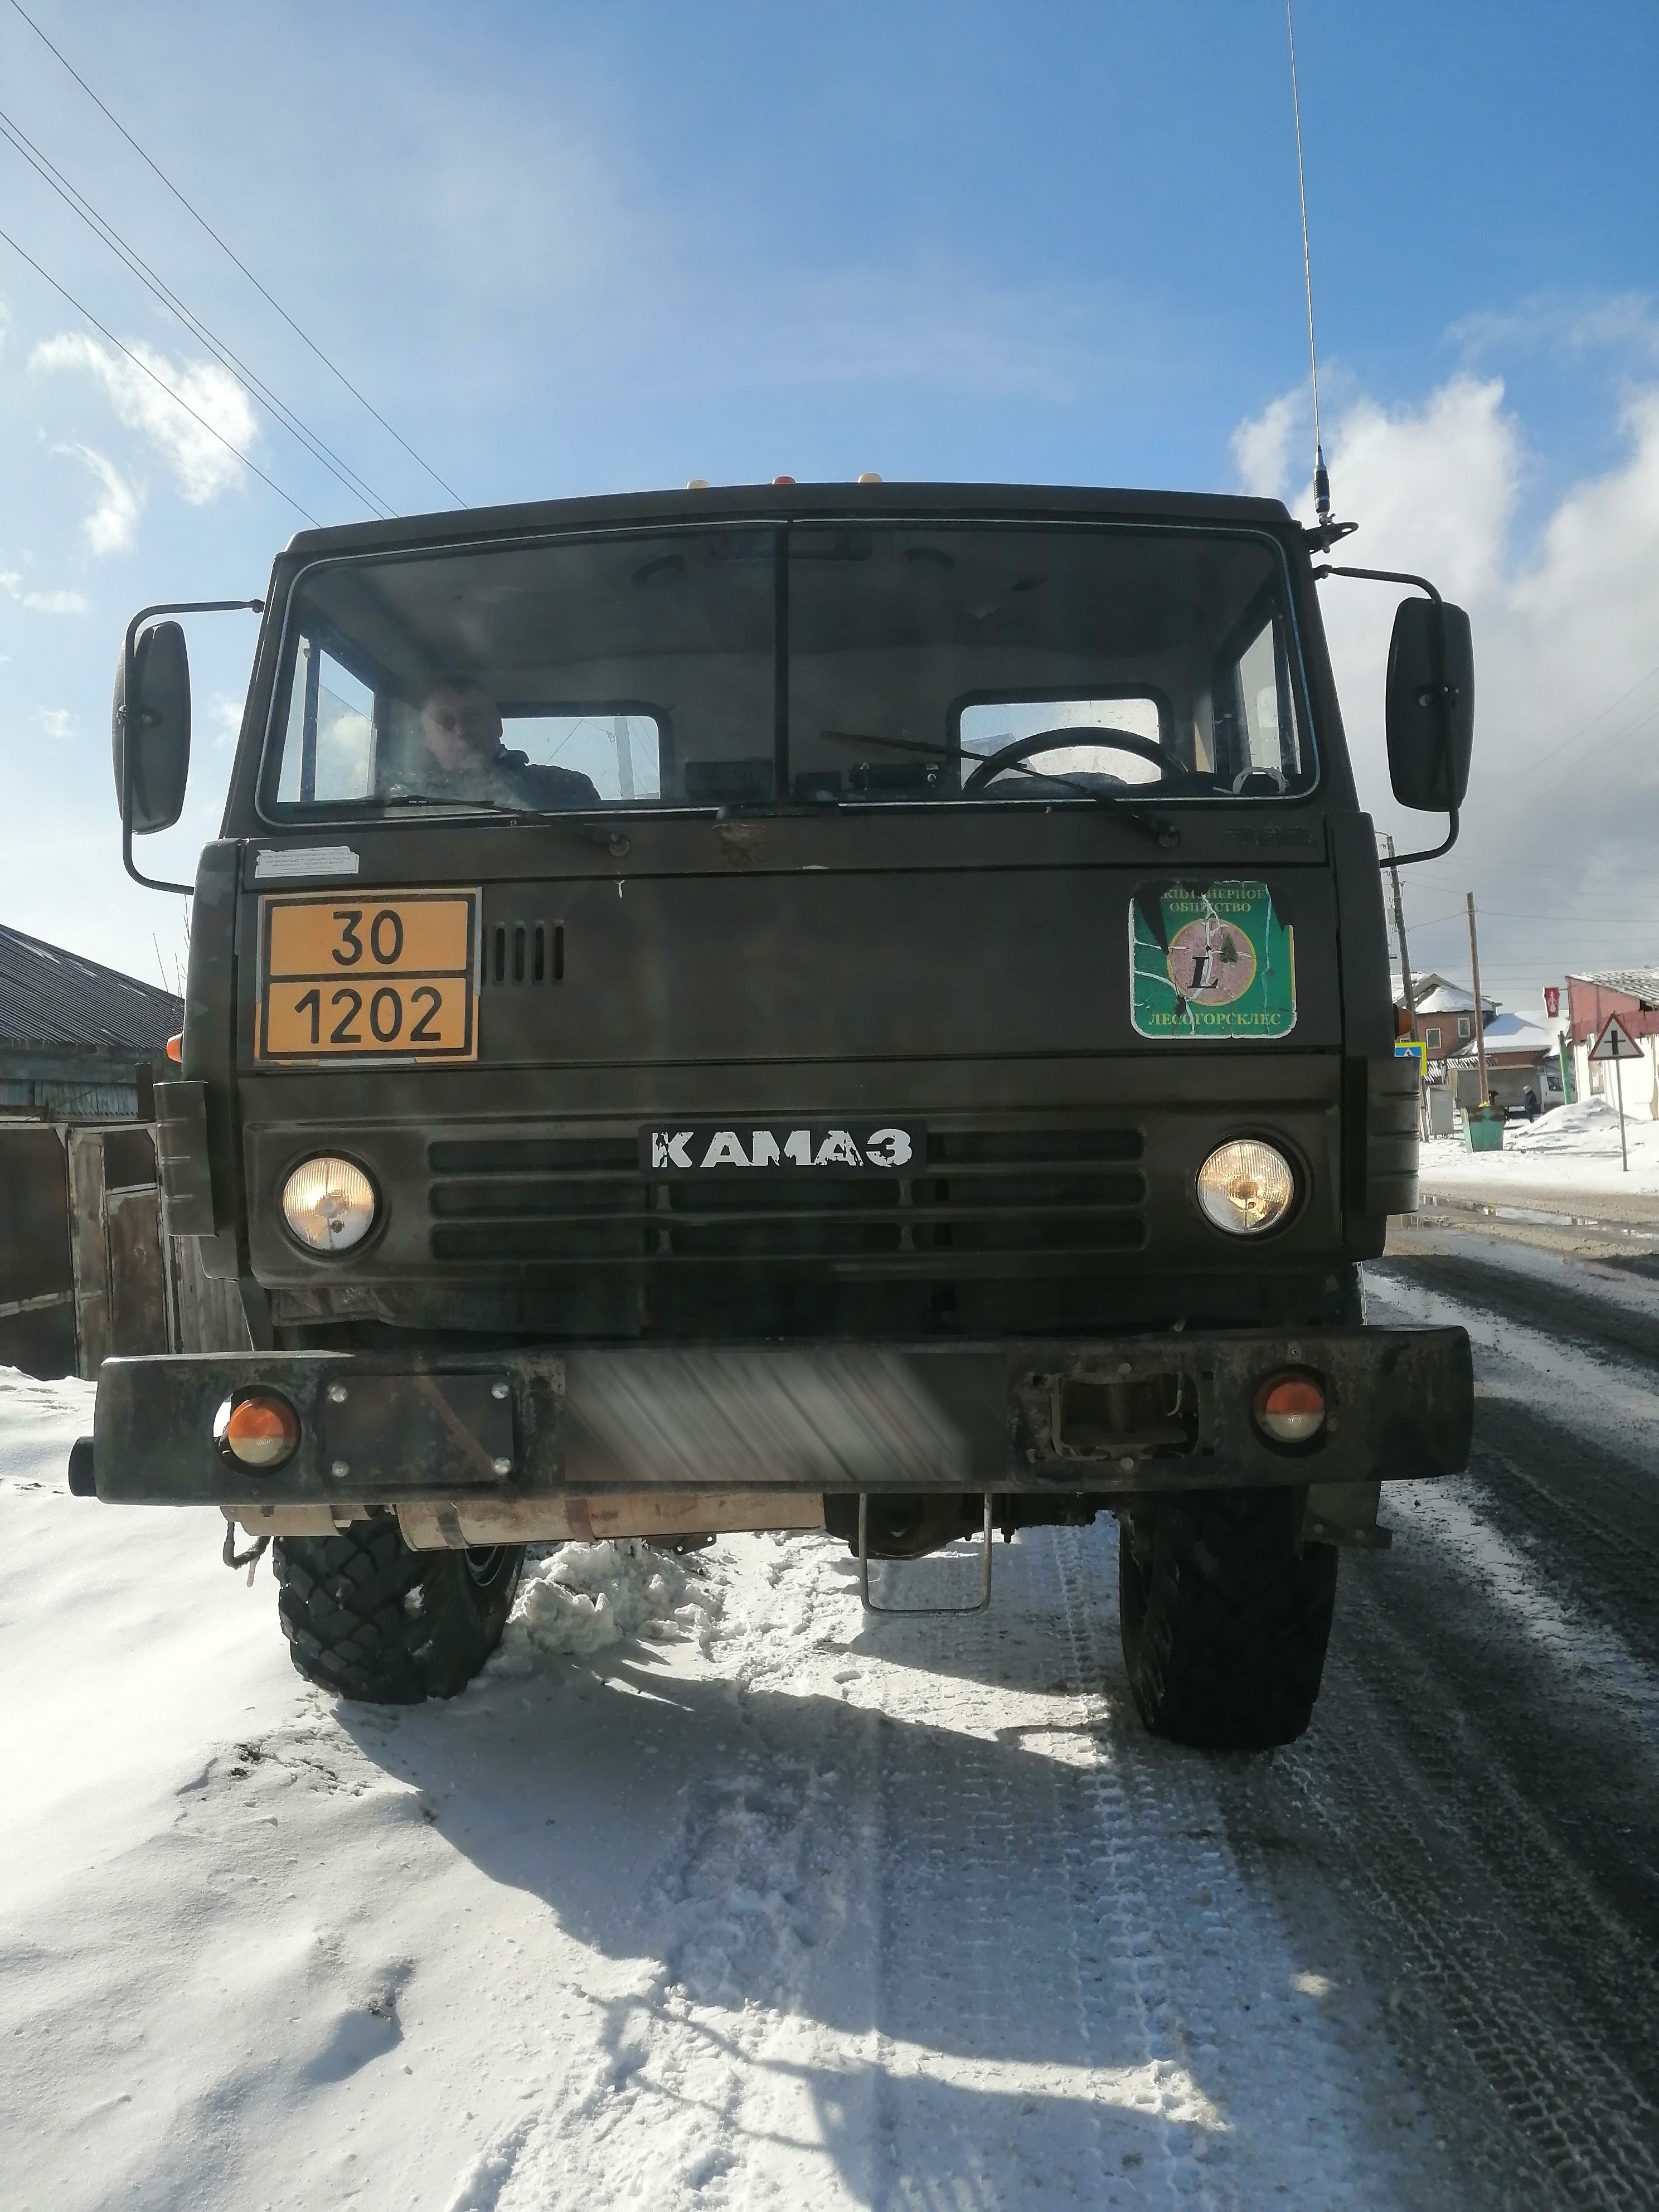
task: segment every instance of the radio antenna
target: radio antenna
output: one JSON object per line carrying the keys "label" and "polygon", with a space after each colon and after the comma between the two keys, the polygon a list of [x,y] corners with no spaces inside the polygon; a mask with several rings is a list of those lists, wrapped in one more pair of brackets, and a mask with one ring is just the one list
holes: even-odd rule
{"label": "radio antenna", "polygon": [[1292,0],[1285,0],[1298,179],[1316,447],[1314,486],[1318,537],[1322,550],[1328,550],[1333,535],[1348,533],[1332,523],[1328,474],[1323,459],[1321,431],[1316,339],[1302,137],[1292,15]]}

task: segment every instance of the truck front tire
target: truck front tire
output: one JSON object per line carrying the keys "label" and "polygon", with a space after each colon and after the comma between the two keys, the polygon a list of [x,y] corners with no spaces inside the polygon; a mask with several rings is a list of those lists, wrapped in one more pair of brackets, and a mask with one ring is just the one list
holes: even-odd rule
{"label": "truck front tire", "polygon": [[1120,1516],[1119,1580],[1122,1645],[1132,1696],[1149,1732],[1194,1748],[1257,1752],[1289,1743],[1306,1730],[1317,1697],[1334,1605],[1338,1554],[1328,1546],[1297,1547],[1303,1493],[1289,1489],[1188,1493],[1139,1504]]}
{"label": "truck front tire", "polygon": [[395,1516],[384,1515],[353,1523],[328,1538],[276,1538],[273,1549],[281,1622],[296,1670],[319,1686],[366,1702],[406,1705],[457,1694],[478,1673],[501,1637],[522,1569],[523,1546],[466,1551],[415,1552],[406,1546]]}

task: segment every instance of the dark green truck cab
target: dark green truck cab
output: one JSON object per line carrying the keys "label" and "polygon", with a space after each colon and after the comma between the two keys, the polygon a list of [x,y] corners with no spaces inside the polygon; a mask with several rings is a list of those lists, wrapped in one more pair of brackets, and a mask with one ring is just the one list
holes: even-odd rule
{"label": "dark green truck cab", "polygon": [[[991,1529],[1119,1515],[1126,1654],[1148,1724],[1195,1742],[1279,1741],[1307,1723],[1329,1624],[1338,1546],[1378,1544],[1377,1486],[1466,1464],[1473,1389],[1462,1332],[1364,1328],[1357,1271],[1415,1200],[1417,1086],[1395,1036],[1376,840],[1356,800],[1304,533],[1278,503],[1221,496],[860,483],[576,500],[302,533],[275,564],[221,837],[201,855],[179,1080],[157,1086],[160,1151],[171,1227],[240,1286],[251,1350],[106,1362],[76,1486],[106,1501],[208,1504],[277,1546],[285,1623],[303,1670],[363,1695],[455,1687],[498,1633],[526,1541],[826,1525],[867,1558],[910,1558],[972,1532]],[[130,637],[117,716],[117,768],[130,829],[176,819],[183,637],[166,623]],[[1457,692],[1437,599],[1403,607],[1389,708],[1397,778],[1455,810]],[[351,1601],[372,1566],[374,1589],[425,1591],[426,1647]],[[1224,1661],[1202,1625],[1217,1605],[1266,1626]]]}

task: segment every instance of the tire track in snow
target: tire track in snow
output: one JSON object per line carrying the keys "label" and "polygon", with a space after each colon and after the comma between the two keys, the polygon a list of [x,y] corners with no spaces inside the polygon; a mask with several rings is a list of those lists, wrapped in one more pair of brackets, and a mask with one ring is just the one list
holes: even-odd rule
{"label": "tire track in snow", "polygon": [[1651,2103],[1610,2043],[1607,1995],[1615,1988],[1640,2022],[1658,2016],[1651,1978],[1627,1953],[1628,1929],[1612,1924],[1537,1811],[1481,1739],[1481,1719],[1463,1709],[1411,1630],[1382,1607],[1350,1604],[1342,1644],[1327,1667],[1326,1726],[1278,1763],[1273,1794],[1299,1802],[1330,1838],[1395,1975],[1391,1996],[1409,1986],[1416,2009],[1431,2008],[1438,2021],[1402,2021],[1433,2062],[1435,2042],[1448,2031],[1474,2066],[1506,2120],[1494,2158],[1527,2184],[1510,2202],[1632,2209],[1659,2202]]}
{"label": "tire track in snow", "polygon": [[[1150,2043],[1164,2063],[1195,2066],[1231,2126],[1216,2145],[1171,2143],[1171,2200],[1249,2209],[1280,2192],[1292,2202],[1366,2212],[1388,2203],[1427,2201],[1426,2177],[1401,2175],[1402,2159],[1380,2152],[1370,2081],[1359,2079],[1319,2012],[1325,1977],[1313,1969],[1317,1940],[1287,1919],[1261,1880],[1256,1838],[1230,1835],[1221,1808],[1237,1777],[1266,1762],[1215,1760],[1151,1741],[1126,1701],[1110,1702],[1100,1686],[1122,1677],[1117,1649],[1115,1595],[1105,1573],[1115,1553],[1077,1530],[1049,1531],[1079,1699],[1086,1707],[1102,1755],[1090,1771],[1088,1794],[1114,1908]],[[1201,2175],[1187,2162],[1208,2150]],[[1252,2014],[1248,2033],[1239,2033],[1243,2009]]]}
{"label": "tire track in snow", "polygon": [[[907,1728],[895,1715],[923,1714],[940,1703],[932,1686],[958,1677],[994,1684],[1007,1623],[994,1613],[872,1626],[872,1643],[891,1638],[912,1670],[895,1680],[878,1719],[880,1838],[876,2063],[879,2206],[953,2212],[1006,2203],[1023,2176],[1027,2189],[1051,2185],[1085,2203],[1107,2203],[1108,2172],[1100,2108],[1114,2090],[1160,2106],[1162,2092],[1146,2043],[1113,2051],[1091,2028],[1073,1857],[1051,1847],[1066,1824],[1056,1802],[1057,1763],[1026,1754],[1049,1715],[1012,1720],[990,1735]],[[1024,1547],[999,1550],[1002,1605],[1030,1577],[1030,1559]],[[1001,2085],[1004,2110],[994,2126],[970,2087]],[[1023,1655],[1027,1677],[1058,1664],[1038,1650]],[[945,2064],[917,2063],[925,2042],[945,2044]],[[1016,1791],[1004,1778],[1018,1763],[1025,1786]],[[1077,1726],[1064,1711],[1045,1735]],[[1140,2165],[1149,2154],[1139,2147],[1124,2154]]]}
{"label": "tire track in snow", "polygon": [[[1596,1348],[1594,1314],[1580,1310],[1585,1342],[1565,1344],[1507,1316],[1507,1279],[1494,1281],[1477,1310],[1436,1288],[1428,1261],[1405,1284],[1389,1274],[1374,1301],[1400,1320],[1462,1322],[1475,1344],[1478,1404],[1473,1474],[1392,1492],[1388,1505],[1404,1541],[1394,1555],[1346,1563],[1324,1691],[1310,1735],[1248,1788],[1261,1806],[1300,1807],[1350,1869],[1380,1957],[1390,1960],[1402,2027],[1443,2075],[1464,2074],[1475,2154],[1504,2203],[1644,2208],[1659,2201],[1659,2076],[1650,2038],[1659,2004],[1653,1882],[1643,1868],[1638,1806],[1653,1829],[1659,1682],[1630,1626],[1652,1595],[1641,1576],[1598,1579],[1595,1567],[1617,1547],[1621,1513],[1645,1531],[1650,1510],[1654,1392],[1645,1365]],[[1505,1453],[1485,1448],[1491,1427],[1538,1454],[1583,1455],[1586,1433],[1619,1454],[1618,1468],[1594,1488],[1598,1523],[1589,1541],[1574,1530],[1574,1486],[1545,1465],[1529,1465],[1517,1483]],[[1443,2079],[1438,2104],[1457,2101]]]}
{"label": "tire track in snow", "polygon": [[[1219,1804],[1229,1771],[1146,1739],[1121,1699],[1110,1529],[1035,1532],[999,1553],[994,1612],[945,1621],[864,1620],[837,1553],[821,1542],[787,1547],[737,1644],[716,1654],[733,1692],[734,1734],[718,1769],[691,1783],[629,1986],[593,2009],[599,2057],[512,2152],[503,2144],[471,2189],[495,2189],[489,2212],[643,2198],[660,2208],[857,2205],[882,2212],[1001,2212],[1009,2203],[1243,2212],[1276,2198],[1353,2212],[1456,2203],[1438,2162],[1377,2121],[1375,2083],[1355,2065],[1330,1944],[1287,1920],[1262,1877],[1254,1842],[1234,1848]],[[949,1562],[908,1571],[951,1577]]]}
{"label": "tire track in snow", "polygon": [[[998,2118],[1005,2150],[997,2166],[933,2168],[930,2190],[917,2186],[902,2125],[889,2133],[890,2186],[876,2204],[1000,2207],[1024,2188],[1066,2202],[1250,2208],[1285,2190],[1292,2201],[1358,2209],[1431,2201],[1437,2181],[1395,2142],[1379,2148],[1371,2084],[1360,2081],[1320,1998],[1330,1959],[1297,1934],[1231,1845],[1218,1806],[1216,1762],[1151,1742],[1126,1705],[1117,1641],[1110,1523],[1089,1531],[1034,1531],[999,1555],[994,1612],[969,1620],[878,1624],[866,1637],[904,1656],[915,1675],[888,1676],[884,1686],[883,1881],[887,1905],[881,2020],[945,2039],[960,2075],[995,2071],[1032,2038],[1052,2070],[1092,2081],[1091,2115],[1054,2105]],[[902,1723],[942,1707],[951,1731],[920,1752]],[[1028,1687],[1010,1714],[998,1675],[1043,1692],[1033,1711]],[[913,2106],[910,2139],[927,2142],[926,2112]],[[889,2111],[906,2092],[889,2078]]]}

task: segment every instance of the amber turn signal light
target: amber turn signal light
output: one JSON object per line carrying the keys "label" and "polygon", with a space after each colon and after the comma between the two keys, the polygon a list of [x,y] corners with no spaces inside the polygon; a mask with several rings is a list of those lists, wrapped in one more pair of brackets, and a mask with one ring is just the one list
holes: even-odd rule
{"label": "amber turn signal light", "polygon": [[1325,1423],[1327,1413],[1324,1394],[1317,1382],[1302,1375],[1281,1375],[1265,1382],[1258,1392],[1254,1407],[1256,1424],[1265,1436],[1276,1443],[1290,1444],[1305,1443],[1316,1436]]}
{"label": "amber turn signal light", "polygon": [[171,1062],[182,1065],[182,1031],[169,1036],[167,1040],[165,1046],[166,1055]]}
{"label": "amber turn signal light", "polygon": [[300,1440],[301,1426],[297,1415],[286,1400],[272,1392],[251,1392],[223,1408],[215,1425],[216,1438],[224,1453],[251,1469],[268,1470],[282,1465],[293,1453]]}

